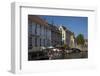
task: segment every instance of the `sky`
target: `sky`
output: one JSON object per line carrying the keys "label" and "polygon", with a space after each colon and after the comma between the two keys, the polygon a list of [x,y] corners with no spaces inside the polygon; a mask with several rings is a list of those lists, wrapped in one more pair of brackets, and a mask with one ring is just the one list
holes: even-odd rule
{"label": "sky", "polygon": [[84,17],[72,16],[42,16],[42,18],[47,20],[49,22],[47,23],[52,23],[59,26],[59,25],[63,25],[64,26],[76,34],[74,35],[76,36],[81,33],[82,34],[83,34],[85,39],[89,38],[88,37],[88,17]]}

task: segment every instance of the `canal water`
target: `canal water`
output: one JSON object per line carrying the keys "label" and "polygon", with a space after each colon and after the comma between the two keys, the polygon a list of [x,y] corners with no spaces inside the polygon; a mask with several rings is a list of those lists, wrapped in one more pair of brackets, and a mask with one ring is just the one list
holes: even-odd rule
{"label": "canal water", "polygon": [[48,56],[45,54],[40,53],[40,55],[36,55],[36,53],[32,53],[28,54],[28,56],[29,60],[28,58],[29,61],[34,60],[52,60],[65,59],[79,59],[88,58],[88,52],[79,52],[69,53],[69,54],[64,52],[64,53],[57,52],[59,53],[54,52],[50,55],[52,55],[52,57]]}
{"label": "canal water", "polygon": [[52,57],[52,61],[54,59],[77,59],[84,58],[88,58],[88,52],[80,52],[76,53],[72,53],[68,54],[63,54],[59,56]]}
{"label": "canal water", "polygon": [[66,59],[70,59],[79,58],[88,58],[88,52],[79,52],[81,53],[75,53],[67,54],[63,57]]}

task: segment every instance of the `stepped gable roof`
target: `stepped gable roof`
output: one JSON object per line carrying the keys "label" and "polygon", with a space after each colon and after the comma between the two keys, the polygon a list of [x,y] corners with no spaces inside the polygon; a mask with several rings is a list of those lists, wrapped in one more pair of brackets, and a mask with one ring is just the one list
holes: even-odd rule
{"label": "stepped gable roof", "polygon": [[62,27],[65,31],[71,33],[69,34],[74,34],[74,32],[70,31],[67,27],[63,26]]}
{"label": "stepped gable roof", "polygon": [[59,33],[60,33],[59,29],[56,25],[52,24],[49,24],[49,25],[51,29],[51,31],[53,31]]}

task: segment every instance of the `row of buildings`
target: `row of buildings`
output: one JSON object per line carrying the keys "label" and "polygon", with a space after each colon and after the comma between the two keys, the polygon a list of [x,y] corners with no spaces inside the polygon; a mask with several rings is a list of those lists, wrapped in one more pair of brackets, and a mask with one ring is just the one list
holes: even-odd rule
{"label": "row of buildings", "polygon": [[46,21],[39,16],[33,15],[29,15],[28,18],[28,49],[31,51],[39,51],[41,47],[47,47],[51,46],[55,47],[57,46],[61,46],[65,44],[69,47],[76,47],[76,42],[74,32],[72,32],[64,26],[58,26],[60,27],[53,25],[55,24],[51,24]]}
{"label": "row of buildings", "polygon": [[32,16],[28,16],[28,49],[31,49],[36,50],[41,49],[39,48],[43,46],[46,47],[51,45],[51,29],[49,27],[47,22],[42,19],[38,16],[34,16],[30,15]]}

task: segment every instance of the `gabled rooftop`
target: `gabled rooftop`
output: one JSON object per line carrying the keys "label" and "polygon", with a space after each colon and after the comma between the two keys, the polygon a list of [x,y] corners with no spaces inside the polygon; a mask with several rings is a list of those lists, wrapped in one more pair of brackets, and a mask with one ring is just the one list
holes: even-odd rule
{"label": "gabled rooftop", "polygon": [[47,26],[48,26],[48,23],[40,17],[36,15],[28,15],[28,20],[32,20],[31,21],[36,23],[40,25]]}

